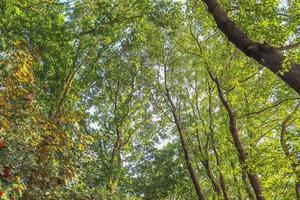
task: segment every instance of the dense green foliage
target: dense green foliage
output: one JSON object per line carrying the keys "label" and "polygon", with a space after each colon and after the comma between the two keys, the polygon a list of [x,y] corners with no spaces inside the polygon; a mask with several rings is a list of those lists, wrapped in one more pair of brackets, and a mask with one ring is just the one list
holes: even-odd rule
{"label": "dense green foliage", "polygon": [[[300,96],[273,73],[239,51],[220,31],[202,1],[139,0],[0,0],[0,199],[150,199],[200,199],[195,185],[200,185],[204,199],[258,199],[250,175],[255,175],[261,187],[264,199],[292,200],[300,196]],[[260,42],[266,42],[278,48],[300,42],[300,3],[296,0],[219,0],[220,4],[228,11],[228,15],[252,38]],[[290,62],[300,61],[300,47],[295,47],[283,50],[287,71]],[[246,155],[244,162],[234,137],[238,136]]]}

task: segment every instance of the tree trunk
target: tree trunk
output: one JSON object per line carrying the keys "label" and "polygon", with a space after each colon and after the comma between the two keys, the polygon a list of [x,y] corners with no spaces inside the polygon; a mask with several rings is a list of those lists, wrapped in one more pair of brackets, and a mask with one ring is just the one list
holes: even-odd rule
{"label": "tree trunk", "polygon": [[[108,173],[107,184],[107,189],[110,196],[113,197],[117,189],[120,178],[120,172],[122,165],[121,157],[122,145],[122,141],[121,137],[122,133],[119,129],[117,122],[115,131],[117,136],[116,140],[114,144],[109,163]],[[117,108],[116,104],[115,105]]]}
{"label": "tree trunk", "polygon": [[207,175],[213,187],[215,192],[216,192],[218,196],[219,198],[222,194],[221,190],[219,185],[215,179],[213,174],[211,170],[209,161],[207,159],[203,161],[202,162],[202,163],[206,170]]}
{"label": "tree trunk", "polygon": [[229,200],[229,197],[228,196],[226,187],[224,178],[222,173],[220,172],[219,176],[220,182],[221,187],[224,199],[225,200]]}
{"label": "tree trunk", "polygon": [[277,75],[287,84],[292,88],[300,95],[300,65],[296,63],[292,63],[289,67],[290,69],[286,72],[282,66],[285,58],[281,52],[277,49],[265,43],[263,44],[253,41],[238,27],[236,26],[234,22],[230,20],[225,10],[220,5],[217,0],[202,0],[207,6],[208,10],[212,15],[219,29],[223,32],[230,42],[231,42],[239,49],[249,57],[253,58],[258,62],[263,65]]}
{"label": "tree trunk", "polygon": [[202,192],[202,190],[198,181],[194,170],[192,164],[189,154],[188,149],[184,136],[180,127],[181,126],[176,125],[179,133],[181,145],[184,152],[184,155],[185,159],[188,169],[190,175],[193,183],[199,200],[203,200],[205,199],[204,196]]}
{"label": "tree trunk", "polygon": [[176,126],[177,130],[179,134],[180,141],[184,154],[184,156],[190,177],[195,189],[198,200],[205,200],[201,187],[197,179],[197,177],[194,169],[192,163],[189,153],[188,146],[186,141],[184,137],[184,135],[179,118],[177,114],[177,110],[171,98],[171,97],[167,84],[167,70],[165,65],[164,69],[165,81],[165,94],[170,105],[172,114],[173,115],[173,119]]}
{"label": "tree trunk", "polygon": [[237,119],[235,112],[229,103],[225,98],[219,81],[216,77],[213,76],[211,71],[209,69],[209,74],[211,78],[215,83],[217,87],[218,93],[218,95],[228,114],[229,118],[229,126],[230,132],[232,136],[234,144],[238,152],[238,155],[240,163],[242,168],[246,173],[248,177],[248,178],[258,200],[264,200],[265,198],[263,197],[261,184],[260,183],[256,174],[251,172],[248,166],[247,162],[248,156],[246,151],[240,139],[238,126]]}
{"label": "tree trunk", "polygon": [[244,171],[242,171],[242,179],[244,187],[245,190],[250,200],[254,200],[254,196],[252,192],[251,188],[247,179],[247,173]]}
{"label": "tree trunk", "polygon": [[[179,122],[175,108],[171,100],[170,104],[171,103],[173,105],[172,108],[172,112],[173,116],[179,135],[181,144],[184,154],[185,159],[190,176],[190,177],[195,188],[196,193],[199,200],[203,200],[205,199],[201,188],[196,176],[195,171],[192,165],[191,159],[190,159],[188,147],[185,139],[183,133],[181,126]],[[169,101],[172,99],[168,97]]]}
{"label": "tree trunk", "polygon": [[111,197],[114,196],[115,193],[120,179],[120,172],[122,163],[121,162],[121,157],[119,143],[118,146],[115,148],[114,149],[110,162],[108,175],[107,182],[107,188],[108,192]]}
{"label": "tree trunk", "polygon": [[222,173],[220,169],[221,169],[221,164],[218,152],[214,134],[215,134],[213,126],[214,122],[213,123],[212,101],[212,88],[209,82],[208,86],[209,92],[209,105],[208,109],[209,117],[209,131],[210,129],[212,147],[218,168],[219,174],[219,180],[224,200],[229,200],[229,198],[227,192],[225,181]]}

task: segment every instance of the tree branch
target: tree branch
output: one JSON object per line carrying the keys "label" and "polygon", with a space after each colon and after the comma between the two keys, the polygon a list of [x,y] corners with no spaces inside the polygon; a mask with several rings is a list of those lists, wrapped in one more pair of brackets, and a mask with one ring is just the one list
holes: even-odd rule
{"label": "tree branch", "polygon": [[292,49],[295,48],[300,47],[300,42],[295,42],[297,43],[291,44],[277,48],[277,49],[281,51],[286,50]]}
{"label": "tree branch", "polygon": [[251,40],[246,33],[241,30],[234,22],[230,20],[227,13],[223,7],[219,4],[217,0],[202,0],[206,5],[208,10],[212,15],[219,29],[224,33],[228,40],[232,43],[246,55],[249,57],[254,59],[261,64],[270,70],[279,77],[299,94],[300,94],[300,64],[293,63],[287,68],[290,70],[286,70],[287,66],[283,67],[284,60],[286,59],[284,55],[277,49],[266,43],[261,43]]}

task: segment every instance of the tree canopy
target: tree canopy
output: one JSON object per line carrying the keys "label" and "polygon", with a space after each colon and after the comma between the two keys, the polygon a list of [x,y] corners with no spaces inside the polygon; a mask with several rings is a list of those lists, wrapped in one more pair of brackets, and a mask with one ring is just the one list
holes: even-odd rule
{"label": "tree canopy", "polygon": [[25,199],[136,200],[187,200],[192,199],[205,200],[216,199],[283,200],[300,199],[300,4],[297,0],[95,0],[0,0],[0,199],[9,200]]}

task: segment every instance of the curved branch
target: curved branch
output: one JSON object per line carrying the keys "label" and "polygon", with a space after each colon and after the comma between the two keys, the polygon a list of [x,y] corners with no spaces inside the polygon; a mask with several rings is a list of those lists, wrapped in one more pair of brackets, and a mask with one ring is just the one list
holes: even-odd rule
{"label": "curved branch", "polygon": [[249,57],[254,59],[261,64],[270,70],[279,77],[299,94],[300,94],[300,64],[292,63],[288,71],[283,66],[284,60],[286,59],[284,55],[277,49],[266,43],[261,43],[251,40],[246,33],[241,30],[234,22],[230,20],[227,13],[223,7],[219,4],[217,0],[202,0],[206,5],[208,10],[212,15],[218,27],[225,35],[228,39],[232,43],[245,54]]}
{"label": "curved branch", "polygon": [[297,43],[291,44],[277,48],[279,50],[284,51],[282,50],[287,50],[295,48],[300,47],[300,42],[295,42]]}

